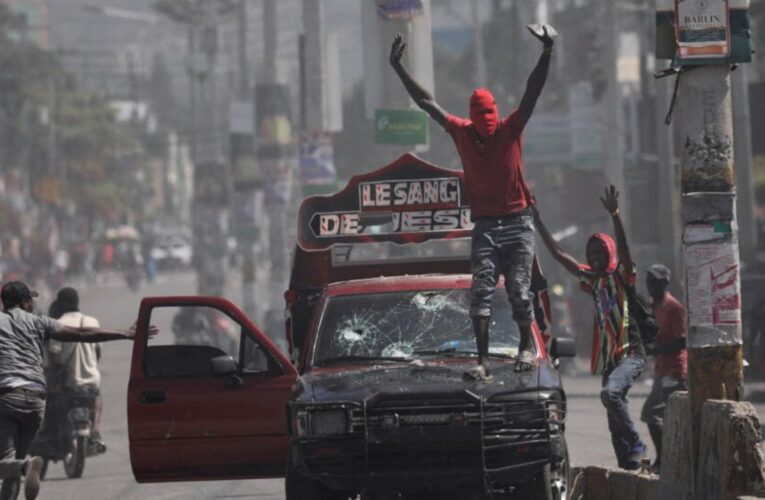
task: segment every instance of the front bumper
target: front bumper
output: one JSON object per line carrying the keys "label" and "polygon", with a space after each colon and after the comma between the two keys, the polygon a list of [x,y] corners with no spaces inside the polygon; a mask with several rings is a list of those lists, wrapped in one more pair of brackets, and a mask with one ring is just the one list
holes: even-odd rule
{"label": "front bumper", "polygon": [[482,484],[488,490],[502,489],[527,482],[547,463],[559,461],[565,457],[565,442],[562,429],[562,414],[552,415],[548,401],[533,401],[489,403],[479,401],[462,404],[362,405],[353,409],[351,432],[346,435],[293,439],[291,456],[297,471],[334,489],[351,490],[382,489],[408,490],[413,488],[446,487],[471,483]]}

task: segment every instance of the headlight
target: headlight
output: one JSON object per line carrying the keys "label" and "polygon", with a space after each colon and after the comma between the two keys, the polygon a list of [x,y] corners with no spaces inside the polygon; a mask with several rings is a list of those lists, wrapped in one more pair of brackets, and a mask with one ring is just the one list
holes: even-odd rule
{"label": "headlight", "polygon": [[561,401],[549,401],[547,404],[547,416],[550,423],[556,424],[560,424],[564,422],[565,418],[565,413],[563,409]]}
{"label": "headlight", "polygon": [[294,414],[292,421],[293,431],[293,435],[299,437],[305,437],[308,433],[308,413],[304,410],[297,410]]}
{"label": "headlight", "polygon": [[346,411],[342,409],[334,409],[330,410],[320,410],[312,412],[310,416],[310,431],[311,435],[318,436],[343,434],[348,432],[348,417]]}

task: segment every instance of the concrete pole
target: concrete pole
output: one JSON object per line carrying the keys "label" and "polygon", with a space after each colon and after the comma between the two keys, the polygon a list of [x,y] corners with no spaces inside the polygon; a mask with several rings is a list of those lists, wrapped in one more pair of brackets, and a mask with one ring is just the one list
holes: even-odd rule
{"label": "concrete pole", "polygon": [[[278,307],[281,292],[284,288],[285,277],[287,270],[288,260],[284,256],[286,245],[286,206],[271,205],[268,214],[268,245],[271,265],[269,279],[269,289],[275,292],[271,298],[272,310]],[[262,22],[264,50],[264,67],[263,82],[272,84],[279,83],[277,58],[278,26],[278,9],[276,0],[263,0],[263,13]]]}
{"label": "concrete pole", "polygon": [[752,177],[752,143],[748,80],[749,65],[741,64],[732,74],[732,86],[735,166],[738,222],[739,229],[741,258],[743,266],[753,267],[756,259],[757,243],[757,234],[754,217],[754,197]]}
{"label": "concrete pole", "polygon": [[264,83],[278,83],[277,50],[277,5],[276,0],[263,0],[263,14],[262,18],[263,24],[264,60]]}
{"label": "concrete pole", "polygon": [[[618,190],[623,194],[622,199],[627,198],[624,177],[624,161],[623,116],[621,91],[617,77],[617,63],[619,44],[619,30],[617,29],[616,4],[613,0],[601,0],[603,12],[603,27],[605,31],[603,39],[607,41],[605,45],[606,52],[604,63],[608,77],[608,83],[605,97],[604,150],[604,173],[607,182],[615,185]],[[621,210],[623,220],[628,221],[630,216],[626,213],[630,208],[626,205]]]}
{"label": "concrete pole", "polygon": [[473,40],[474,58],[476,71],[475,75],[475,87],[483,87],[487,85],[487,73],[483,40],[482,25],[480,15],[480,4],[479,0],[472,0],[471,7],[473,30]]}
{"label": "concrete pole", "polygon": [[248,17],[247,0],[240,0],[238,7],[238,27],[237,46],[239,66],[239,97],[244,99],[251,98],[249,80],[250,74],[248,52]]}
{"label": "concrete pole", "polygon": [[693,456],[698,456],[702,406],[707,399],[724,399],[739,400],[743,392],[743,353],[741,324],[738,237],[736,229],[733,160],[733,131],[730,68],[726,65],[696,67],[681,74],[677,106],[677,121],[685,144],[681,159],[682,175],[682,212],[688,322],[689,386],[691,398]]}
{"label": "concrete pole", "polygon": [[[243,309],[253,320],[258,321],[256,272],[255,245],[255,238],[250,228],[237,227],[237,237],[238,249],[241,260],[241,288]],[[247,0],[240,0],[238,7],[238,20],[237,47],[239,63],[239,102],[253,102],[252,90],[250,86],[250,73],[247,42],[248,38],[248,17]],[[234,193],[234,203],[240,203],[246,207],[251,206],[254,210],[255,190],[249,190],[241,193]],[[250,147],[255,146],[251,143],[255,140],[254,133],[246,140],[250,141]],[[232,207],[232,210],[242,210],[242,207]],[[240,149],[239,154],[244,153]]]}
{"label": "concrete pole", "polygon": [[659,251],[662,262],[672,270],[674,278],[673,292],[679,297],[683,279],[680,269],[680,247],[679,243],[681,234],[680,219],[680,209],[681,199],[675,159],[675,151],[672,126],[666,126],[664,112],[669,109],[670,97],[673,82],[668,79],[657,80],[655,89],[656,103],[656,111],[655,124],[658,170],[658,184],[657,188]]}
{"label": "concrete pole", "polygon": [[324,62],[325,48],[323,12],[323,4],[314,0],[303,0],[302,4],[303,16],[303,27],[305,35],[305,92],[307,93],[305,101],[306,108],[305,113],[307,131],[321,131],[326,129],[325,118],[327,114],[327,107],[326,92],[327,80]]}

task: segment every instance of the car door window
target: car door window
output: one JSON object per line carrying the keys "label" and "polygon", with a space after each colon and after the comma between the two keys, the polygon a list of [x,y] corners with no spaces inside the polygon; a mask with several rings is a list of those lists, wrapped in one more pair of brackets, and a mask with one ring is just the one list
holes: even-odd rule
{"label": "car door window", "polygon": [[270,354],[257,343],[252,336],[245,333],[243,336],[241,359],[240,363],[241,369],[243,375],[268,373],[274,371],[278,366],[273,359]]}
{"label": "car door window", "polygon": [[149,340],[146,352],[145,373],[147,377],[205,377],[214,376],[211,359],[222,356],[230,356],[235,360],[240,359],[240,346],[243,328],[240,324],[223,312],[213,307],[201,306],[183,306],[181,307],[157,307],[152,309],[150,323],[158,327],[160,333]]}

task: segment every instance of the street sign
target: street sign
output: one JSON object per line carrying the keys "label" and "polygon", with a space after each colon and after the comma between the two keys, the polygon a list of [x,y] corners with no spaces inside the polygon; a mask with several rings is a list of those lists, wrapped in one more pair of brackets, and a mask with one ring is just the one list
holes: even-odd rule
{"label": "street sign", "polygon": [[675,0],[677,52],[679,57],[685,59],[712,58],[726,58],[730,53],[730,32],[728,0]]}
{"label": "street sign", "polygon": [[424,9],[422,0],[376,0],[378,16],[387,21],[396,21],[407,20],[423,15]]}
{"label": "street sign", "polygon": [[[336,179],[332,138],[331,134],[327,132],[307,132],[300,135],[300,155],[299,162],[301,186],[305,195],[321,192],[334,192],[337,184]],[[323,189],[325,185],[327,189]]]}
{"label": "street sign", "polygon": [[427,144],[428,140],[428,118],[425,112],[417,110],[382,110],[378,109],[375,113],[375,138],[377,144],[413,145],[420,144]]}
{"label": "street sign", "polygon": [[673,60],[673,66],[748,63],[752,61],[751,27],[749,17],[750,0],[656,0],[656,58]]}

